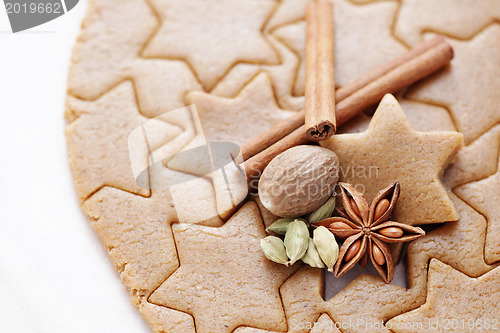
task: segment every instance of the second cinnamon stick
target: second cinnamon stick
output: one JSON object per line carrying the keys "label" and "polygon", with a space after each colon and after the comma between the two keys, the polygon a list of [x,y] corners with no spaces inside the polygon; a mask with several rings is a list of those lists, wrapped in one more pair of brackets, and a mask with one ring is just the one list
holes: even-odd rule
{"label": "second cinnamon stick", "polygon": [[[344,117],[344,110],[339,108],[340,102],[372,83],[382,80],[388,77],[393,81],[393,91],[386,92],[394,92],[408,85],[408,80],[403,77],[401,78],[388,74],[396,69],[414,60],[433,49],[435,49],[431,56],[434,65],[441,67],[449,63],[454,54],[451,47],[442,36],[437,36],[432,39],[423,43],[389,62],[348,85],[337,90],[335,96],[336,104],[336,118],[337,126],[341,125],[338,119]],[[277,124],[270,129],[241,146],[241,152],[244,160],[247,160],[283,138],[304,124],[305,120],[305,113],[303,109],[288,119]],[[421,73],[413,73],[406,71],[397,71],[397,75],[414,75],[409,81],[415,82],[429,74],[425,71]],[[421,67],[425,59],[419,58],[417,65]],[[443,57],[439,52],[444,49],[445,54]],[[432,66],[431,72],[437,70]],[[353,102],[347,103],[352,106]]]}

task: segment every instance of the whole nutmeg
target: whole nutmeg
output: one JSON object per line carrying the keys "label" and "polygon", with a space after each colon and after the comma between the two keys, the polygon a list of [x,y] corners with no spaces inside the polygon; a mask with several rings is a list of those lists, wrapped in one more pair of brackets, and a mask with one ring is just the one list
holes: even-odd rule
{"label": "whole nutmeg", "polygon": [[301,145],[287,150],[274,158],[265,169],[259,181],[258,188],[260,199],[263,205],[273,214],[284,217],[299,217],[316,210],[325,203],[332,194],[339,175],[339,160],[336,154],[329,149],[316,146]]}

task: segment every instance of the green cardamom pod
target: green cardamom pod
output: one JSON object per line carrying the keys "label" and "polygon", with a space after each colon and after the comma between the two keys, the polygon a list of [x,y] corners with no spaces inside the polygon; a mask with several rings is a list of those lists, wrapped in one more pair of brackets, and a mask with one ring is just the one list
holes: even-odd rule
{"label": "green cardamom pod", "polygon": [[304,219],[300,218],[296,219],[297,218],[282,218],[277,220],[268,227],[266,228],[266,232],[273,232],[280,235],[285,235],[289,224],[294,221],[296,220],[300,220],[306,222]]}
{"label": "green cardamom pod", "polygon": [[295,220],[294,218],[281,218],[272,223],[269,227],[266,228],[266,232],[273,232],[280,235],[285,235],[289,224]]}
{"label": "green cardamom pod", "polygon": [[297,260],[301,259],[306,252],[308,248],[309,238],[309,231],[306,223],[302,220],[297,219],[289,224],[285,235],[284,242],[285,247],[287,255],[290,260],[290,265],[294,264]]}
{"label": "green cardamom pod", "polygon": [[325,266],[322,260],[321,259],[312,239],[310,237],[309,239],[308,250],[307,250],[305,255],[302,257],[302,261],[312,267],[319,268],[324,268]]}
{"label": "green cardamom pod", "polygon": [[313,235],[313,241],[320,256],[330,272],[333,272],[333,268],[338,258],[339,248],[334,236],[326,227],[320,226],[314,230]]}
{"label": "green cardamom pod", "polygon": [[334,193],[321,207],[307,215],[307,221],[310,223],[314,223],[330,217],[331,217],[335,209],[336,201],[336,197]]}
{"label": "green cardamom pod", "polygon": [[261,240],[261,247],[263,251],[265,256],[270,260],[277,263],[287,265],[288,263],[288,259],[283,241],[279,238],[274,236],[268,236]]}

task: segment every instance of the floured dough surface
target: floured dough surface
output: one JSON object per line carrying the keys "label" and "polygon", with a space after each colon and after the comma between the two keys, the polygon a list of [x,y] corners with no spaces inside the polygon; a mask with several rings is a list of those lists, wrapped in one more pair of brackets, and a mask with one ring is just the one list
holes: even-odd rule
{"label": "floured dough surface", "polygon": [[[498,296],[500,289],[498,282],[500,278],[500,268],[496,268],[489,272],[477,278],[471,278],[436,259],[432,259],[429,266],[429,272],[427,284],[427,298],[425,303],[418,308],[405,314],[393,318],[388,324],[392,326],[395,332],[421,332],[446,331],[447,325],[452,325],[458,331],[488,332],[491,328],[490,321],[495,327],[499,312],[500,300]],[[422,323],[420,327],[409,325],[400,325],[404,323],[413,323]],[[446,323],[454,321],[460,317],[458,326]]]}
{"label": "floured dough surface", "polygon": [[269,75],[265,73],[261,73],[252,80],[239,93],[235,98],[225,98],[206,93],[198,92],[193,92],[187,96],[188,103],[196,105],[205,136],[208,141],[227,141],[242,145],[270,128],[270,125],[283,121],[294,115],[295,112],[281,109],[277,104],[273,92]]}
{"label": "floured dough surface", "polygon": [[[413,89],[407,95],[412,99],[448,107],[458,129],[464,134],[465,143],[469,144],[490,128],[500,120],[500,112],[497,102],[497,95],[500,88],[500,78],[494,74],[500,66],[500,46],[497,42],[500,38],[500,24],[496,23],[491,25],[470,40],[464,41],[451,39],[450,42],[453,46],[455,55],[451,66],[446,70],[436,74]],[[480,66],[471,66],[471,64],[482,62]],[[434,91],[443,91],[438,97]]]}
{"label": "floured dough surface", "polygon": [[409,45],[417,45],[422,39],[422,33],[430,31],[435,32],[455,37],[459,39],[471,39],[482,29],[493,22],[500,20],[500,6],[497,1],[493,0],[476,1],[474,0],[443,0],[439,1],[429,0],[403,0],[401,8],[395,24],[395,34],[403,41]]}
{"label": "floured dough surface", "polygon": [[[226,178],[238,184],[239,171],[235,166],[209,174],[203,172],[204,153],[192,154],[187,165],[174,157],[180,152],[196,152],[209,141],[243,143],[304,108],[305,12],[306,0],[92,0],[74,49],[68,82],[66,139],[76,192],[83,209],[141,315],[154,332],[226,332],[249,333],[296,332],[412,332],[407,323],[441,322],[456,318],[499,319],[500,203],[500,3],[496,0],[333,0],[335,11],[335,44],[336,86],[342,87],[436,33],[443,33],[456,52],[450,66],[393,97],[387,96],[374,114],[364,112],[339,129],[339,134],[323,144],[336,152],[345,171],[340,180],[363,183],[368,198],[397,178],[403,191],[393,219],[415,225],[430,224],[427,235],[409,244],[407,251],[407,288],[385,283],[377,277],[365,274],[345,283],[346,287],[326,301],[323,271],[298,263],[289,268],[270,262],[261,253],[259,243],[265,228],[278,218],[265,209],[256,196],[236,204],[246,193],[227,186]],[[347,169],[361,167],[378,169],[374,178]],[[195,104],[200,121],[192,119],[193,110],[189,105]],[[142,170],[151,162],[156,168]],[[165,179],[176,185],[164,187]]]}
{"label": "floured dough surface", "polygon": [[[276,264],[266,259],[260,248],[260,240],[265,237],[264,227],[256,204],[252,202],[246,204],[227,221],[224,226],[217,228],[180,224],[173,227],[180,261],[180,268],[155,291],[150,296],[150,302],[190,313],[197,319],[197,332],[231,332],[240,325],[283,331],[286,327],[285,317],[278,291],[279,287],[296,268]],[[244,241],[245,247],[241,246]]]}

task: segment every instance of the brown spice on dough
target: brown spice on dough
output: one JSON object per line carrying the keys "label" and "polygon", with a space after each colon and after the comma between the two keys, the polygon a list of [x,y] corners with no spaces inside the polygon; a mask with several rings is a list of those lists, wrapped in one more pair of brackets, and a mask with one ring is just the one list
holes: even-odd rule
{"label": "brown spice on dough", "polygon": [[394,278],[394,263],[387,243],[397,243],[408,242],[423,236],[425,232],[420,228],[411,226],[398,222],[388,221],[398,198],[400,189],[399,183],[395,182],[378,193],[369,206],[363,195],[351,185],[346,183],[339,183],[341,190],[343,205],[346,213],[339,211],[341,216],[328,218],[313,224],[315,226],[325,226],[337,237],[345,240],[340,250],[334,273],[336,277],[342,276],[353,267],[359,261],[361,266],[365,266],[369,257],[377,270],[387,284]]}

